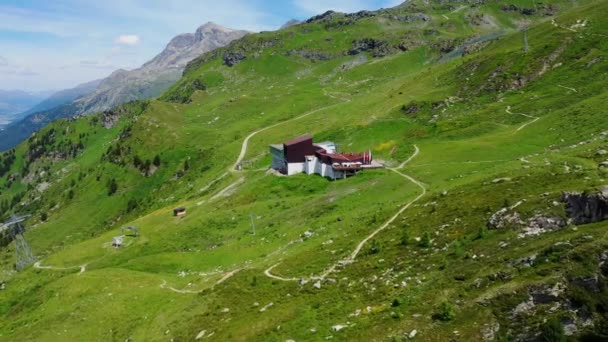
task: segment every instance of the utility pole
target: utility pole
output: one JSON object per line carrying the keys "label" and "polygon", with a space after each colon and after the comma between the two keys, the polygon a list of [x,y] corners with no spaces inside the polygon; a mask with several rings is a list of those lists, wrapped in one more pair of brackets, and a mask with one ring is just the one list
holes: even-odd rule
{"label": "utility pole", "polygon": [[527,26],[523,28],[524,40],[524,53],[526,53],[527,54],[529,50],[528,37],[528,28]]}
{"label": "utility pole", "polygon": [[255,227],[254,218],[254,214],[250,213],[252,214],[249,214],[251,220],[251,224],[253,233],[253,235],[256,235]]}

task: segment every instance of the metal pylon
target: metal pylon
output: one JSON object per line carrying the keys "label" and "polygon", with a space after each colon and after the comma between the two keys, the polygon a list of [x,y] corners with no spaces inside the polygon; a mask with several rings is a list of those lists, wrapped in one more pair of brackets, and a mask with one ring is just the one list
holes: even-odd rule
{"label": "metal pylon", "polygon": [[16,263],[15,263],[17,271],[21,271],[36,261],[36,259],[22,234],[16,234],[15,237],[15,251]]}
{"label": "metal pylon", "polygon": [[28,216],[15,217],[14,215],[4,226],[9,229],[15,243],[15,264],[17,271],[21,271],[36,261],[36,259],[32,252],[32,251],[25,239],[23,234],[25,233],[25,227],[21,224]]}

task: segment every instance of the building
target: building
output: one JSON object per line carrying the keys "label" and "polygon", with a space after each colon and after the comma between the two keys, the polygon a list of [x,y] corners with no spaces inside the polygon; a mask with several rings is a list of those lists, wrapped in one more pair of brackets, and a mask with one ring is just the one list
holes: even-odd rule
{"label": "building", "polygon": [[118,248],[122,247],[123,243],[123,236],[118,236],[113,238],[112,247]]}
{"label": "building", "polygon": [[317,174],[327,178],[336,179],[345,178],[352,175],[363,169],[378,168],[383,166],[373,162],[371,151],[363,153],[338,153],[336,144],[332,142],[313,143],[312,136],[306,135],[292,140],[288,141],[281,145],[270,145],[270,150],[272,157],[272,168],[286,175],[293,175],[303,173],[310,174]]}
{"label": "building", "polygon": [[185,216],[186,214],[186,208],[182,207],[178,208],[175,208],[173,211],[173,215],[176,217],[181,216]]}

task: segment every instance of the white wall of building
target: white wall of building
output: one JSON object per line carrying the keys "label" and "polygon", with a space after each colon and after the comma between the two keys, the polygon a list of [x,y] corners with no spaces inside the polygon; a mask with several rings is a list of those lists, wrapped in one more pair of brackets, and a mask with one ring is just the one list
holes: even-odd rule
{"label": "white wall of building", "polygon": [[339,179],[344,178],[345,172],[341,171],[337,171],[333,169],[332,165],[328,165],[323,163],[315,156],[307,156],[305,163],[289,163],[287,167],[287,175],[293,175],[297,174],[304,173],[308,175],[316,174],[326,178],[335,179]]}
{"label": "white wall of building", "polygon": [[304,173],[305,172],[306,164],[307,163],[288,163],[287,166],[287,175],[289,176],[297,174]]}

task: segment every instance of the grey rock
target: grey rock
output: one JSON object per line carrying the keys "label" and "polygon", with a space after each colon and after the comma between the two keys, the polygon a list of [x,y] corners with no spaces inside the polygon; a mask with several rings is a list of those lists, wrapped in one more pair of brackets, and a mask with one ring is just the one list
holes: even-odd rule
{"label": "grey rock", "polygon": [[566,203],[566,212],[572,223],[578,225],[599,222],[608,219],[608,195],[605,191],[599,192],[601,193],[591,194],[574,192],[570,193],[567,192],[562,195],[562,201]]}

